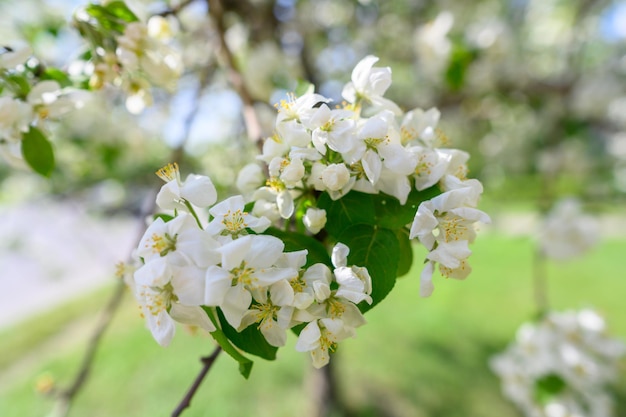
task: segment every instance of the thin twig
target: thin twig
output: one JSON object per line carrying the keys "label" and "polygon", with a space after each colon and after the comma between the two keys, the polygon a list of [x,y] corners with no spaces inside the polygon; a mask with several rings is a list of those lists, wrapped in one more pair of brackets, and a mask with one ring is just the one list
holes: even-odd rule
{"label": "thin twig", "polygon": [[200,359],[203,366],[201,370],[190,387],[186,394],[181,401],[177,408],[172,412],[171,416],[176,417],[180,416],[185,409],[189,407],[194,396],[205,377],[210,370],[217,357],[222,350],[220,346],[217,346],[214,350],[210,356],[204,357]]}
{"label": "thin twig", "polygon": [[233,54],[228,47],[226,40],[226,26],[224,20],[224,10],[220,0],[206,0],[209,8],[209,15],[212,19],[218,34],[220,46],[219,54],[225,68],[229,81],[242,101],[243,107],[242,112],[247,134],[249,139],[260,147],[262,146],[263,136],[262,128],[256,111],[254,107],[254,101],[251,94],[245,84],[245,82],[236,62]]}
{"label": "thin twig", "polygon": [[163,17],[171,15],[176,15],[183,9],[190,4],[196,0],[184,0],[180,2],[180,3],[165,10],[154,15],[159,16],[163,16]]}

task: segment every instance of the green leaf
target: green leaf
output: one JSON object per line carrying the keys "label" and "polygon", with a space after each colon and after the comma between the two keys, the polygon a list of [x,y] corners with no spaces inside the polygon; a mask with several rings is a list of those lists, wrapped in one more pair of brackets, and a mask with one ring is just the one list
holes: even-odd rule
{"label": "green leaf", "polygon": [[14,94],[18,98],[25,99],[30,91],[31,87],[25,75],[16,73],[12,73],[8,74],[4,74],[3,77],[7,82],[7,86]]}
{"label": "green leaf", "polygon": [[325,228],[328,233],[335,238],[341,235],[345,229],[358,224],[363,224],[376,225],[376,218],[373,197],[372,195],[355,191],[352,191],[337,200],[332,200],[329,195],[325,192],[321,194],[317,202],[318,208],[325,209],[327,214],[327,222]]}
{"label": "green leaf", "polygon": [[431,199],[440,193],[438,186],[434,186],[422,191],[413,190],[409,193],[406,204],[402,206],[397,198],[383,194],[373,195],[376,222],[379,226],[391,229],[396,229],[403,228],[408,224],[412,223],[418,208],[422,202]]}
{"label": "green leaf", "polygon": [[153,220],[160,218],[166,223],[174,219],[175,217],[171,215],[163,213],[158,213],[153,216]]}
{"label": "green leaf", "polygon": [[397,277],[401,277],[405,275],[410,271],[413,261],[413,249],[411,241],[409,238],[409,230],[405,228],[396,230],[396,236],[398,240],[399,244],[399,255],[398,264]]}
{"label": "green leaf", "polygon": [[114,16],[126,22],[134,22],[139,21],[138,17],[133,13],[123,1],[112,1],[105,6],[105,9]]}
{"label": "green leaf", "polygon": [[313,93],[315,88],[313,84],[312,84],[308,81],[300,79],[297,84],[295,90],[295,95],[299,97],[309,93]]}
{"label": "green leaf", "polygon": [[257,326],[252,325],[239,332],[230,325],[225,318],[221,310],[218,308],[217,310],[220,323],[222,330],[229,340],[236,346],[246,352],[268,360],[275,360],[276,356],[277,348],[269,344],[259,330]]}
{"label": "green leaf", "polygon": [[322,263],[329,266],[332,265],[331,260],[324,245],[313,237],[295,232],[283,231],[273,227],[268,229],[265,233],[281,239],[285,244],[285,251],[288,252],[301,250],[305,249],[308,250],[306,268],[316,263]]}
{"label": "green leaf", "polygon": [[104,7],[100,5],[90,4],[85,7],[85,11],[91,16],[96,19],[101,28],[110,31],[114,31],[119,33],[123,33],[125,29],[125,25],[123,21],[121,23],[118,18]]}
{"label": "green leaf", "polygon": [[456,42],[453,46],[448,65],[445,75],[445,79],[449,88],[453,91],[457,91],[464,87],[467,70],[476,57],[476,53],[460,42]]}
{"label": "green leaf", "polygon": [[28,132],[24,133],[21,143],[22,154],[25,160],[34,171],[46,177],[50,177],[55,165],[54,153],[52,145],[43,133],[38,128],[31,126]]}
{"label": "green leaf", "polygon": [[61,87],[67,87],[72,85],[72,82],[67,74],[61,70],[57,68],[53,67],[47,67],[41,76],[41,80],[50,80],[57,81]]}
{"label": "green leaf", "polygon": [[536,400],[541,404],[545,404],[551,400],[555,396],[561,393],[567,386],[566,382],[557,374],[548,374],[535,381],[535,388],[534,392]]}
{"label": "green leaf", "polygon": [[372,306],[362,302],[359,307],[363,312],[368,310],[381,301],[392,289],[395,284],[400,254],[400,245],[395,233],[391,230],[364,224],[349,227],[343,231],[338,240],[349,247],[348,265],[352,265],[366,267],[372,279]]}

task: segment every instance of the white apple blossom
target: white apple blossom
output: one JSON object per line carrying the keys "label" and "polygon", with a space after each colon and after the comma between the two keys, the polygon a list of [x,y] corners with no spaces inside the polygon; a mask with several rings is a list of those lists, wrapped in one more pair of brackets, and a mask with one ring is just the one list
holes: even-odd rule
{"label": "white apple blossom", "polygon": [[250,163],[245,166],[239,171],[236,182],[236,186],[241,193],[245,195],[251,194],[258,188],[263,185],[265,180],[262,168],[258,163]]}
{"label": "white apple blossom", "polygon": [[171,89],[175,87],[176,80],[181,76],[183,67],[182,60],[179,53],[156,37],[151,37],[146,24],[141,22],[132,22],[127,25],[122,36],[117,37],[118,47],[116,51],[117,57],[126,72],[142,71],[150,82],[157,86]]}
{"label": "white apple blossom", "polygon": [[16,67],[25,63],[32,54],[32,49],[28,46],[21,46],[21,47],[13,49],[12,48],[4,47],[5,51],[0,54],[0,69],[12,69]]}
{"label": "white apple blossom", "polygon": [[326,210],[313,208],[308,208],[303,218],[303,223],[308,231],[313,234],[317,234],[322,229],[323,229],[327,221]]}
{"label": "white apple blossom", "polygon": [[419,144],[432,149],[436,138],[436,128],[441,115],[439,109],[433,108],[426,111],[417,107],[404,115],[401,126],[401,140],[403,144],[408,144],[414,142],[422,142]]}
{"label": "white apple blossom", "polygon": [[209,306],[218,306],[222,309],[227,320],[233,327],[239,328],[241,321],[252,301],[252,292],[269,286],[283,279],[289,279],[299,274],[294,268],[279,268],[274,265],[282,254],[285,245],[281,240],[272,236],[260,235],[247,235],[223,245],[219,250],[222,257],[220,266],[209,266],[206,272],[206,290],[204,302]]}
{"label": "white apple blossom", "polygon": [[346,193],[342,190],[350,183],[350,173],[348,169],[345,164],[331,164],[323,168],[320,176],[322,183],[326,190],[335,192],[340,191],[343,193]]}
{"label": "white apple blossom", "polygon": [[[626,345],[621,341],[611,338],[607,334],[603,318],[590,308],[577,311],[550,312],[537,322],[523,324],[517,332],[516,340],[503,352],[493,357],[490,362],[492,370],[501,378],[503,394],[517,405],[527,417],[578,416],[585,417],[612,417],[612,400],[607,391],[608,386],[616,381],[618,361],[626,355]],[[544,388],[549,381],[550,389]],[[545,399],[540,403],[539,398]]]}
{"label": "white apple blossom", "polygon": [[559,201],[544,220],[540,234],[540,243],[543,253],[550,258],[557,260],[565,260],[574,258],[584,253],[596,245],[599,239],[599,226],[597,220],[593,217],[583,213],[581,206],[579,201],[571,198]]}
{"label": "white apple blossom", "polygon": [[479,193],[482,189],[479,183],[469,182],[466,186],[450,190],[420,204],[410,229],[410,239],[417,238],[430,252],[427,256],[428,262],[421,275],[420,295],[429,296],[433,291],[432,278],[435,262],[439,263],[441,274],[447,277],[463,279],[472,271],[466,259],[472,254],[467,245],[475,240],[476,234],[474,222],[490,223],[490,219],[487,214],[473,207],[477,204]]}
{"label": "white apple blossom", "polygon": [[390,110],[396,114],[401,114],[402,112],[398,106],[393,102],[383,97],[384,94],[391,84],[391,70],[388,66],[384,68],[372,67],[380,58],[370,55],[362,59],[355,67],[352,73],[351,80],[343,89],[342,94],[344,99],[353,104],[357,104],[363,101],[372,105],[374,109],[380,110],[385,109]]}
{"label": "white apple blossom", "polygon": [[181,266],[188,265],[195,265],[199,267],[206,267],[219,262],[220,256],[218,252],[219,244],[206,232],[199,228],[192,216],[184,212],[166,223],[162,218],[157,218],[147,229],[140,241],[136,252],[146,263],[159,258],[165,259],[169,264]]}
{"label": "white apple blossom", "polygon": [[192,266],[177,266],[171,265],[162,258],[158,258],[147,263],[134,272],[134,293],[140,305],[148,327],[159,344],[166,346],[170,343],[175,331],[174,321],[200,327],[210,332],[216,329],[200,306],[203,302],[202,295],[204,291],[204,274],[202,269]]}
{"label": "white apple blossom", "polygon": [[23,133],[27,132],[33,117],[32,109],[30,105],[20,100],[7,96],[2,96],[0,99],[0,141],[4,141],[16,143],[20,141]]}
{"label": "white apple blossom", "polygon": [[318,369],[328,364],[330,358],[330,354],[336,350],[338,343],[348,337],[353,335],[345,329],[342,321],[337,319],[324,318],[310,322],[301,332],[296,343],[295,349],[300,352],[310,352],[312,360],[313,366]]}
{"label": "white apple blossom", "polygon": [[243,196],[237,195],[229,198],[213,206],[209,212],[214,218],[205,229],[209,233],[214,236],[221,235],[229,236],[233,238],[236,238],[247,233],[246,229],[248,228],[258,233],[265,231],[271,224],[268,218],[262,217],[258,218],[245,211],[245,202]]}
{"label": "white apple blossom", "polygon": [[176,163],[165,166],[156,173],[166,184],[162,186],[156,198],[157,205],[163,209],[170,210],[189,210],[185,203],[187,202],[199,208],[205,208],[214,204],[217,199],[217,193],[214,185],[209,177],[193,174],[188,175],[185,181],[181,181],[178,166]]}

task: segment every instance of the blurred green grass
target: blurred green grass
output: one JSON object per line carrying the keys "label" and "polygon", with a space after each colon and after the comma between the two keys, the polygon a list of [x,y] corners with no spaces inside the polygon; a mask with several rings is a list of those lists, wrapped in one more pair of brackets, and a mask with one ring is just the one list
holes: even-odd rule
{"label": "blurred green grass", "polygon": [[[473,246],[474,254],[470,260],[474,271],[465,283],[435,277],[435,293],[428,299],[418,297],[419,261],[408,276],[398,280],[395,289],[381,305],[367,314],[368,324],[358,330],[357,338],[343,342],[334,358],[342,396],[355,416],[515,417],[520,415],[500,394],[499,380],[488,370],[487,360],[491,355],[504,349],[521,323],[531,318],[534,312],[531,282],[533,244],[529,238],[505,236],[493,232],[481,234]],[[144,326],[129,295],[100,346],[92,376],[74,403],[70,416],[168,416],[180,400],[200,368],[199,357],[211,353],[213,346],[209,337],[188,334],[181,327],[169,348],[158,347]],[[0,415],[4,417],[44,416],[52,409],[52,399],[35,392],[35,382],[47,374],[61,385],[67,384],[78,368],[90,329],[107,297],[108,288],[0,334]],[[291,337],[275,363],[256,358],[251,378],[246,382],[237,372],[237,364],[224,354],[220,357],[184,415],[188,417],[211,416],[306,416],[311,403],[311,370],[308,356],[294,351],[295,337]],[[626,283],[622,273],[626,240],[606,240],[585,257],[566,263],[550,263],[548,267],[550,303],[556,310],[594,306],[606,317],[613,335],[626,340],[626,319],[623,306]],[[626,388],[621,388],[618,415],[626,415]],[[416,260],[425,254],[416,247]]]}

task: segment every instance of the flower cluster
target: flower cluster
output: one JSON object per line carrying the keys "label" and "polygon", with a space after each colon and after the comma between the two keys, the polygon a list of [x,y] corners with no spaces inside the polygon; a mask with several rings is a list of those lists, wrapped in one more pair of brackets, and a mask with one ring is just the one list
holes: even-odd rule
{"label": "flower cluster", "polygon": [[[190,175],[182,182],[176,165],[168,165],[158,173],[166,182],[157,196],[157,203],[163,209],[175,209],[178,214],[168,221],[158,218],[147,228],[136,253],[145,263],[135,271],[131,285],[153,336],[161,345],[168,345],[174,333],[174,321],[198,326],[210,332],[226,323],[239,331],[255,324],[270,345],[277,347],[285,345],[287,330],[298,325],[305,325],[296,344],[296,350],[311,353],[314,366],[321,367],[328,363],[329,355],[340,341],[355,334],[355,329],[366,322],[356,304],[363,301],[371,303],[372,282],[367,269],[347,265],[348,248],[340,243],[336,244],[332,253],[333,270],[321,262],[307,267],[307,250],[285,252],[285,244],[278,238],[264,233],[271,224],[266,217],[256,217],[246,212],[243,196],[234,196],[216,204],[217,194],[209,176]],[[195,211],[208,207],[212,219],[205,225]],[[226,322],[221,324],[216,319],[215,308],[219,308]]]}
{"label": "flower cluster", "polygon": [[599,226],[597,220],[593,217],[583,213],[579,201],[575,199],[565,199],[558,202],[550,213],[545,217],[540,235],[540,244],[542,252],[548,257],[557,260],[564,260],[576,258],[590,249],[598,242],[599,234]]}
{"label": "flower cluster", "polygon": [[92,43],[93,52],[89,63],[85,67],[85,73],[90,77],[89,84],[92,89],[99,89],[108,84],[118,86],[127,93],[126,106],[131,113],[138,114],[152,104],[151,86],[158,87],[173,91],[183,71],[182,55],[171,44],[173,37],[173,30],[168,20],[161,16],[152,16],[145,22],[140,21],[131,10],[118,4],[114,10],[109,7],[92,4],[76,12],[74,18],[75,24],[84,37]]}
{"label": "flower cluster", "polygon": [[0,55],[0,155],[11,164],[18,166],[23,166],[22,143],[25,134],[34,128],[46,131],[46,122],[51,119],[56,119],[74,109],[82,107],[88,94],[83,91],[70,88],[63,88],[58,81],[51,79],[41,79],[34,74],[34,68],[41,64],[32,56],[32,51],[28,46],[14,49],[6,48]]}
{"label": "flower cluster", "polygon": [[[378,58],[368,55],[356,65],[349,83],[343,89],[344,105],[333,108],[329,106],[330,99],[312,92],[281,102],[275,128],[276,134],[265,142],[259,159],[267,163],[270,176],[265,185],[259,188],[252,198],[257,202],[253,211],[264,214],[271,218],[290,218],[294,212],[294,200],[303,197],[308,190],[327,193],[335,201],[353,190],[373,194],[382,193],[396,197],[403,206],[413,188],[420,191],[438,185],[443,194],[420,205],[411,226],[410,238],[417,238],[430,251],[422,278],[421,294],[426,297],[433,292],[432,277],[435,263],[439,263],[441,272],[444,276],[463,279],[471,272],[466,260],[471,253],[467,245],[475,239],[474,222],[489,223],[490,217],[476,208],[483,188],[477,179],[467,179],[467,153],[456,149],[435,147],[447,140],[437,128],[440,114],[437,109],[423,110],[418,108],[404,114],[395,103],[383,97],[391,82],[391,69],[374,67]],[[303,219],[304,225],[313,234],[324,228],[327,213],[310,206]],[[257,174],[247,169],[243,174],[249,177]],[[240,178],[241,183],[251,182]]]}
{"label": "flower cluster", "polygon": [[618,360],[626,355],[626,347],[622,342],[607,336],[604,319],[591,309],[559,313],[550,313],[537,323],[526,323],[519,329],[515,342],[508,347],[506,351],[494,357],[491,362],[492,369],[501,378],[503,393],[518,406],[527,417],[607,417],[612,415],[611,397],[606,393],[607,384],[615,380]]}
{"label": "flower cluster", "polygon": [[421,274],[420,292],[422,296],[428,296],[433,292],[432,276],[435,264],[439,263],[439,270],[443,276],[459,279],[465,279],[472,270],[466,260],[472,253],[468,246],[476,237],[474,223],[479,222],[486,223],[490,222],[489,216],[476,208],[479,196],[482,191],[482,185],[476,180],[461,180],[457,177],[448,174],[441,182],[444,192],[436,197],[421,204],[412,223],[410,233],[411,238],[417,237],[422,244],[430,251],[427,257],[427,263]]}
{"label": "flower cluster", "polygon": [[[362,312],[381,301],[393,288],[396,277],[409,272],[405,260],[412,258],[411,239],[416,238],[430,250],[420,292],[425,297],[433,291],[431,279],[436,262],[443,275],[463,279],[471,271],[467,264],[468,244],[475,239],[474,222],[488,222],[490,217],[476,208],[483,187],[478,180],[467,178],[467,152],[441,147],[447,140],[437,127],[440,115],[436,109],[403,112],[396,104],[383,96],[391,84],[391,69],[374,67],[377,58],[369,55],[356,65],[350,82],[343,89],[344,104],[331,108],[329,99],[310,90],[300,97],[291,96],[279,104],[274,135],[265,141],[259,160],[266,164],[265,171],[258,163],[243,167],[236,182],[243,195],[236,195],[219,202],[210,178],[193,174],[182,182],[176,166],[168,166],[158,173],[166,182],[156,198],[159,207],[173,212],[176,217],[155,219],[143,238],[137,252],[145,264],[134,273],[133,289],[154,336],[160,344],[167,344],[173,335],[174,321],[197,325],[211,332],[257,331],[271,347],[284,346],[289,328],[298,331],[297,351],[310,352],[315,367],[324,366],[340,341],[355,334],[355,329],[365,323]],[[197,215],[207,209],[210,217],[206,223]],[[292,248],[285,252],[287,241]]]}

